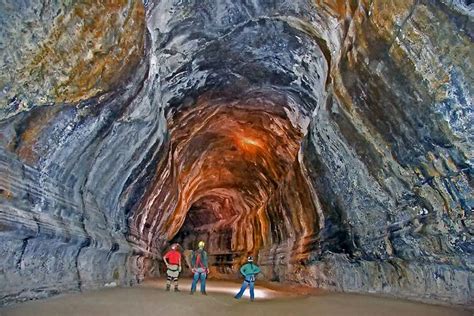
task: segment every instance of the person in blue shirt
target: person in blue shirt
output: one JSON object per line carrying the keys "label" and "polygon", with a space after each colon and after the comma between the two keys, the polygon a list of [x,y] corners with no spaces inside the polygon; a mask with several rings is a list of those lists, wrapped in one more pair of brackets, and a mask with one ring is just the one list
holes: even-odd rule
{"label": "person in blue shirt", "polygon": [[250,290],[250,297],[251,301],[254,301],[254,286],[256,278],[256,275],[261,272],[260,268],[255,264],[253,262],[253,257],[249,256],[247,260],[247,263],[242,266],[240,270],[240,273],[244,276],[244,280],[241,287],[240,291],[236,294],[234,298],[239,299],[241,298],[247,287],[248,286]]}

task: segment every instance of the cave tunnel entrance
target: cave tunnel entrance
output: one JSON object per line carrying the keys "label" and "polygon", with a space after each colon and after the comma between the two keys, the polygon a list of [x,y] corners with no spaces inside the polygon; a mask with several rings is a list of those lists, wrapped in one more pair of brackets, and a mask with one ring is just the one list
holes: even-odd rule
{"label": "cave tunnel entrance", "polygon": [[198,240],[204,240],[210,257],[210,268],[215,275],[223,278],[232,276],[249,255],[255,256],[260,264],[271,266],[285,265],[292,261],[306,260],[308,246],[313,240],[318,229],[318,218],[312,194],[303,174],[299,153],[305,130],[289,117],[287,100],[283,96],[273,97],[259,95],[242,100],[215,99],[209,100],[201,97],[191,109],[180,109],[169,120],[171,149],[169,164],[172,170],[169,174],[172,180],[161,178],[162,183],[175,183],[177,188],[175,197],[157,201],[169,204],[170,213],[157,226],[166,237],[161,244],[163,251],[170,242],[178,242],[185,250],[196,249]]}
{"label": "cave tunnel entrance", "polygon": [[[166,105],[165,118],[167,122],[166,157],[160,160],[153,176],[146,176],[146,188],[129,219],[133,238],[146,251],[158,256],[174,241],[179,241],[187,248],[195,248],[197,239],[207,240],[207,250],[215,263],[214,272],[225,274],[235,271],[248,255],[256,257],[259,264],[270,267],[287,265],[291,262],[304,262],[310,255],[308,249],[316,244],[321,218],[316,196],[305,173],[301,148],[309,124],[318,107],[326,101],[326,87],[330,63],[315,37],[319,37],[302,24],[276,19],[260,19],[248,21],[225,36],[219,37],[195,53],[191,61],[179,60],[180,67],[157,67],[164,72],[156,77],[160,98]],[[159,43],[170,52],[175,51],[181,42]],[[158,64],[174,59],[167,56],[158,58]],[[197,32],[195,37],[200,38],[205,35]]]}
{"label": "cave tunnel entrance", "polygon": [[[233,232],[232,223],[232,216],[231,220],[225,219],[223,215],[218,213],[218,210],[212,209],[212,205],[207,205],[211,200],[207,199],[193,204],[187,213],[186,218],[182,226],[170,243],[179,243],[183,249],[187,250],[196,249],[199,241],[201,240],[205,241],[209,252],[210,265],[214,267],[214,270],[223,275],[233,273],[234,260],[243,254],[237,251],[232,251],[232,236]],[[186,266],[184,270],[186,272]]]}

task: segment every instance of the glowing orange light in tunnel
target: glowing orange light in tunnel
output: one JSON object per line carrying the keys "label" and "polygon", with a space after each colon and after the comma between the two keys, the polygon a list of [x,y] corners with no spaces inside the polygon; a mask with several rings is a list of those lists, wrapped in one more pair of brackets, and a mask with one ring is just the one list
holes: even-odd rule
{"label": "glowing orange light in tunnel", "polygon": [[235,134],[234,138],[235,138],[236,142],[240,149],[245,151],[248,152],[255,152],[258,148],[262,149],[266,146],[265,145],[261,140],[255,137],[239,134]]}
{"label": "glowing orange light in tunnel", "polygon": [[257,146],[260,146],[260,142],[256,140],[249,138],[245,137],[241,137],[241,142],[243,142],[245,144]]}

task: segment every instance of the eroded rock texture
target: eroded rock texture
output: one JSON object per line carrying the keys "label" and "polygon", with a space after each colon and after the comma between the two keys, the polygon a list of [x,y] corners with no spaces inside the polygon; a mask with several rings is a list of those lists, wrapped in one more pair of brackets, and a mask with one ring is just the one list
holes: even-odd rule
{"label": "eroded rock texture", "polygon": [[66,291],[99,287],[111,282],[132,285],[157,272],[157,262],[169,241],[178,241],[191,249],[200,238],[207,241],[214,277],[235,277],[238,266],[249,254],[256,256],[268,279],[346,291],[375,292],[421,300],[434,300],[466,305],[472,303],[474,280],[472,207],[473,111],[472,107],[473,23],[472,4],[460,1],[317,0],[239,1],[8,1],[1,2],[1,51],[0,152],[0,270],[0,302],[18,301]]}

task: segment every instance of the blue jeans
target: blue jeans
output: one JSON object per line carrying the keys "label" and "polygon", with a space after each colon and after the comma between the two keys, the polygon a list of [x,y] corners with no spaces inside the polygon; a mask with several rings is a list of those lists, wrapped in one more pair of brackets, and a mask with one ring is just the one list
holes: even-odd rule
{"label": "blue jeans", "polygon": [[250,298],[253,302],[254,298],[254,286],[255,282],[244,280],[243,282],[240,290],[235,296],[236,299],[240,299],[248,286],[249,286],[250,292]]}
{"label": "blue jeans", "polygon": [[207,275],[204,269],[198,268],[194,274],[191,288],[191,292],[195,292],[198,280],[200,279],[200,283],[201,293],[206,292],[205,286],[206,284],[206,277]]}

